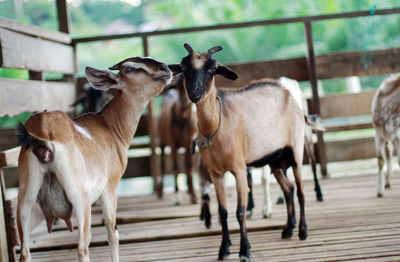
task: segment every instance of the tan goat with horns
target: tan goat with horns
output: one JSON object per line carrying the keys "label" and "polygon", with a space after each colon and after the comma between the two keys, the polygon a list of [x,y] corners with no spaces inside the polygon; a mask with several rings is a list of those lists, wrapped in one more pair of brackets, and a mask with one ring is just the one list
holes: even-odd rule
{"label": "tan goat with horns", "polygon": [[19,139],[22,147],[19,159],[19,189],[17,215],[17,220],[21,243],[21,261],[32,261],[29,249],[29,228],[32,205],[37,199],[47,220],[48,231],[51,232],[54,218],[59,217],[65,220],[70,230],[74,230],[70,220],[73,211],[76,217],[78,225],[78,253],[79,261],[89,261],[89,252],[91,217],[91,205],[99,198],[101,199],[105,226],[108,232],[108,241],[111,248],[112,262],[119,261],[118,245],[119,239],[116,226],[117,186],[126,168],[127,162],[127,154],[132,137],[135,133],[140,116],[151,98],[161,92],[165,85],[170,83],[172,76],[171,72],[166,65],[150,58],[135,57],[126,59],[110,68],[112,70],[119,70],[118,75],[106,70],[98,70],[90,67],[86,67],[86,75],[91,84],[96,88],[103,89],[114,88],[119,90],[115,97],[101,112],[87,114],[73,120],[66,114],[59,111],[38,113],[31,116],[24,124],[19,126]]}
{"label": "tan goat with horns", "polygon": [[215,75],[219,74],[229,79],[235,80],[238,76],[229,69],[216,61],[213,57],[214,53],[223,49],[219,46],[214,47],[203,53],[196,52],[187,43],[185,46],[189,54],[182,59],[181,64],[169,65],[170,69],[175,73],[184,72],[184,85],[191,101],[196,104],[198,120],[199,138],[197,142],[202,160],[208,168],[217,193],[220,219],[222,227],[222,241],[219,251],[219,260],[223,259],[230,254],[229,248],[231,244],[227,222],[227,208],[224,180],[224,172],[229,171],[236,177],[237,197],[237,209],[236,214],[240,227],[241,239],[239,256],[241,261],[250,261],[250,245],[247,236],[245,211],[248,191],[246,167],[251,166],[259,167],[269,164],[274,175],[284,191],[288,216],[287,226],[282,233],[282,238],[291,238],[295,226],[294,189],[286,175],[286,170],[290,165],[293,169],[297,186],[297,193],[300,205],[300,212],[299,235],[300,239],[307,239],[307,227],[305,219],[303,184],[301,177],[301,167],[303,158],[305,119],[302,111],[288,90],[281,87],[276,80],[264,79],[250,83],[247,87],[237,90],[217,90],[214,82]]}

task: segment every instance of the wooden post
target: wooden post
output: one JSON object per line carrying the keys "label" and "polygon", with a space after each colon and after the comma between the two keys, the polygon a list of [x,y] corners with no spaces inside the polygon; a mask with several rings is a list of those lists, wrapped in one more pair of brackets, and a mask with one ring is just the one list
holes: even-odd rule
{"label": "wooden post", "polygon": [[0,250],[0,262],[8,262],[9,260],[8,250],[7,233],[5,219],[6,211],[4,203],[5,203],[5,190],[4,192],[5,187],[3,183],[4,182],[3,177],[3,171],[1,165],[0,167],[0,199]]}
{"label": "wooden post", "polygon": [[[157,187],[158,171],[159,170],[158,165],[156,151],[156,137],[157,137],[155,128],[154,113],[153,111],[154,107],[153,99],[151,99],[148,105],[147,119],[148,129],[150,137],[150,147],[151,151],[150,162],[150,175],[152,176],[153,180],[153,190],[156,190]],[[145,36],[143,36],[142,39],[143,48],[143,52],[144,56],[149,56],[148,43],[148,38]]]}
{"label": "wooden post", "polygon": [[[311,22],[307,21],[308,22],[304,22],[308,53],[307,60],[307,64],[309,79],[312,89],[312,113],[315,114],[320,115],[320,105],[317,84],[317,77],[315,59],[313,47],[313,43]],[[327,165],[325,152],[325,148],[323,138],[323,132],[316,132],[318,138],[317,145],[317,157],[320,164],[321,172],[323,176],[327,176]]]}
{"label": "wooden post", "polygon": [[67,2],[66,0],[56,0],[57,15],[58,17],[59,31],[70,34],[70,16],[68,7]]}

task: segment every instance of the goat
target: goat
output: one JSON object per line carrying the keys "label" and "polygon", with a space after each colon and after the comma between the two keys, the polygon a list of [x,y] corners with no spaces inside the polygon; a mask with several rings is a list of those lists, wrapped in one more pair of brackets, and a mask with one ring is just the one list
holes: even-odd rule
{"label": "goat", "polygon": [[73,229],[70,218],[73,210],[78,224],[78,255],[79,261],[89,261],[89,250],[91,218],[91,204],[101,198],[104,222],[108,232],[108,241],[111,248],[112,261],[119,261],[118,243],[119,239],[116,223],[117,193],[117,185],[127,166],[127,154],[131,140],[136,130],[138,122],[144,109],[152,97],[159,94],[165,86],[171,82],[172,74],[166,65],[150,58],[133,57],[124,60],[108,69],[120,71],[117,75],[109,71],[86,67],[85,71],[87,79],[96,88],[104,90],[110,88],[118,89],[118,92],[111,102],[98,113],[92,113],[81,116],[73,120],[66,114],[60,111],[38,113],[31,116],[24,125],[20,124],[19,131],[19,140],[22,147],[19,157],[19,187],[17,217],[18,228],[21,241],[21,261],[32,261],[29,249],[29,226],[32,205],[36,199],[39,203],[47,221],[48,231],[52,232],[52,223],[55,217],[60,217],[65,221],[71,232]]}
{"label": "goat", "polygon": [[303,183],[301,179],[301,167],[303,156],[305,120],[302,111],[288,90],[274,87],[279,85],[276,81],[265,79],[254,82],[242,89],[229,91],[216,89],[214,77],[219,74],[233,81],[238,77],[233,71],[219,63],[213,57],[214,53],[223,49],[219,46],[211,48],[207,52],[201,53],[194,51],[191,46],[185,44],[188,55],[182,58],[181,64],[169,65],[170,69],[175,73],[184,72],[184,85],[189,98],[196,106],[197,111],[199,136],[196,142],[201,157],[208,169],[218,197],[220,222],[222,226],[222,240],[218,255],[218,259],[223,259],[230,254],[229,248],[231,244],[227,223],[226,196],[224,182],[224,172],[229,171],[235,176],[237,193],[237,205],[236,216],[239,223],[241,236],[239,257],[241,261],[250,261],[250,244],[247,237],[246,220],[245,214],[248,188],[246,166],[260,167],[269,164],[273,173],[284,192],[287,205],[288,222],[282,233],[282,238],[291,238],[295,226],[294,187],[286,176],[286,170],[290,165],[293,169],[298,191],[297,192],[300,208],[299,238],[303,240],[307,238],[307,226],[305,218]]}
{"label": "goat", "polygon": [[319,184],[316,167],[316,159],[315,155],[314,144],[312,136],[313,131],[326,131],[317,121],[316,117],[309,117],[307,102],[304,97],[299,85],[299,83],[295,80],[284,77],[280,77],[278,80],[282,87],[288,89],[291,93],[302,110],[306,117],[305,140],[304,148],[308,158],[309,163],[311,167],[313,173],[314,185],[314,189],[316,193],[316,200],[322,202],[323,200],[323,196],[321,188]]}
{"label": "goat", "polygon": [[[378,165],[378,170],[377,197],[383,197],[385,188],[391,188],[390,178],[392,173],[392,167],[393,145],[397,151],[398,163],[400,166],[400,74],[397,74],[384,79],[374,96],[372,103],[373,125],[375,129],[375,142]],[[387,172],[384,180],[383,167],[386,162],[387,168]]]}
{"label": "goat", "polygon": [[161,170],[161,176],[158,181],[157,190],[158,195],[161,199],[163,191],[163,185],[162,178],[165,172],[165,159],[164,150],[165,146],[169,146],[171,150],[171,156],[173,164],[173,169],[175,181],[175,199],[174,201],[176,205],[180,204],[179,190],[177,181],[179,172],[178,165],[178,156],[177,152],[179,148],[184,147],[185,149],[185,169],[187,177],[188,190],[192,204],[196,204],[196,197],[193,185],[193,165],[192,142],[197,131],[196,125],[197,119],[195,112],[192,109],[192,104],[185,93],[185,91],[182,86],[182,74],[180,74],[175,77],[174,82],[166,92],[163,99],[159,122],[159,130],[161,153]]}

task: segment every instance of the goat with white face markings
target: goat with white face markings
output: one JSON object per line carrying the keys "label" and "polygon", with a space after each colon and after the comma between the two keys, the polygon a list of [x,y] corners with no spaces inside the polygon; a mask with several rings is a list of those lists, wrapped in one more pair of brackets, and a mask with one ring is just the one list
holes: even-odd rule
{"label": "goat with white face markings", "polygon": [[108,232],[108,241],[111,248],[112,262],[119,261],[119,238],[116,226],[117,186],[126,168],[127,162],[127,154],[132,137],[135,133],[140,116],[151,98],[161,92],[165,85],[170,83],[172,76],[171,72],[166,65],[150,58],[135,57],[126,59],[110,68],[112,70],[119,70],[118,75],[106,70],[100,70],[88,67],[85,71],[87,79],[96,88],[101,89],[116,88],[118,92],[111,102],[100,112],[87,114],[73,120],[66,114],[60,111],[44,112],[32,115],[24,124],[19,126],[19,139],[22,147],[19,159],[19,189],[17,215],[17,221],[21,244],[20,261],[32,261],[29,249],[29,225],[32,205],[37,199],[47,220],[48,231],[51,232],[54,218],[59,217],[65,220],[70,230],[74,230],[70,220],[73,211],[76,217],[78,225],[78,255],[79,261],[89,261],[89,252],[91,217],[91,204],[99,198],[102,203],[104,222]]}
{"label": "goat with white face markings", "polygon": [[300,206],[299,238],[307,239],[307,227],[305,219],[303,184],[301,178],[301,167],[303,156],[305,122],[303,113],[288,90],[274,87],[279,83],[273,80],[265,79],[257,81],[242,89],[229,91],[216,90],[214,77],[218,74],[233,80],[237,78],[236,74],[212,58],[215,52],[222,50],[220,46],[214,47],[203,53],[196,52],[186,43],[185,48],[189,54],[182,59],[181,64],[168,66],[176,73],[183,72],[184,76],[184,83],[188,96],[192,102],[196,104],[198,120],[199,139],[197,143],[202,160],[209,170],[216,190],[219,204],[219,212],[222,229],[222,241],[219,251],[219,259],[223,259],[230,254],[229,248],[231,244],[227,223],[226,196],[224,182],[224,172],[229,171],[236,177],[237,197],[237,207],[236,216],[240,226],[241,239],[239,256],[241,261],[250,261],[250,244],[247,237],[246,220],[245,214],[248,188],[246,166],[253,166],[259,167],[269,164],[274,175],[285,193],[285,198],[287,205],[288,220],[286,228],[282,231],[282,238],[291,238],[295,225],[294,188],[286,176],[286,170],[290,165],[293,169],[298,190],[297,194]]}
{"label": "goat with white face markings", "polygon": [[[396,147],[399,167],[400,165],[400,74],[396,74],[386,79],[382,82],[375,95],[372,104],[373,123],[376,133],[375,138],[375,142],[379,173],[378,175],[377,194],[378,197],[383,197],[384,190],[391,187],[390,179],[392,172],[392,166],[393,146]],[[384,177],[383,168],[386,161],[387,171],[385,178]]]}

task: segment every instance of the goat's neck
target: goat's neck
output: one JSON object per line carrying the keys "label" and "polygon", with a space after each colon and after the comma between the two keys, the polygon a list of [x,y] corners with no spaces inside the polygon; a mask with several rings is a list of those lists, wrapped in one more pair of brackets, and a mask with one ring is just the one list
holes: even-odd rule
{"label": "goat's neck", "polygon": [[112,133],[116,141],[124,147],[129,148],[130,142],[132,138],[136,131],[137,125],[140,119],[142,113],[148,102],[149,101],[136,101],[134,95],[129,94],[129,92],[124,89],[119,91],[112,101],[104,109],[101,113],[102,117]]}
{"label": "goat's neck", "polygon": [[209,89],[211,89],[204,99],[196,104],[197,109],[198,123],[200,129],[203,134],[208,137],[212,136],[218,128],[219,122],[220,121],[219,116],[219,109],[220,111],[219,104],[217,98],[217,92],[214,85]]}

